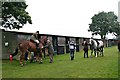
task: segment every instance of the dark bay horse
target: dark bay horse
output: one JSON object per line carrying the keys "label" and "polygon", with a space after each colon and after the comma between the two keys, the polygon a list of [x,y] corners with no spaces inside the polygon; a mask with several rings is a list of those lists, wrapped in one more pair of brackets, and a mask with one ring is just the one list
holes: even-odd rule
{"label": "dark bay horse", "polygon": [[25,53],[28,52],[34,52],[34,53],[36,57],[40,64],[41,62],[42,64],[42,50],[43,46],[45,43],[45,38],[40,38],[39,41],[40,41],[39,46],[39,51],[37,50],[36,45],[33,41],[29,40],[25,40],[19,43],[19,44],[15,50],[14,54],[11,55],[14,56],[20,51],[20,56],[21,54],[20,59],[20,64],[22,67],[25,63],[26,65],[26,60],[24,59],[25,57]]}

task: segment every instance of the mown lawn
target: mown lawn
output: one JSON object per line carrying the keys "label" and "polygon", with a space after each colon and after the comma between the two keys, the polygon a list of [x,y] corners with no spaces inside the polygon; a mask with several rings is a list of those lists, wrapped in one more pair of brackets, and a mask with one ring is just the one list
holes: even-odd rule
{"label": "mown lawn", "polygon": [[[54,56],[54,63],[49,63],[49,58],[43,59],[43,64],[33,63],[29,63],[29,60],[27,63],[24,67],[20,67],[19,62],[16,60],[15,60],[12,62],[11,62],[8,60],[3,60],[2,63],[2,77],[5,78],[118,78],[118,52],[116,46],[113,47],[105,48],[104,55],[105,55],[104,57],[100,57],[96,58],[95,57],[91,58],[83,58],[83,51],[77,52],[75,55],[75,60],[71,61],[70,58],[69,54],[59,55]],[[90,56],[90,51],[89,54]]]}

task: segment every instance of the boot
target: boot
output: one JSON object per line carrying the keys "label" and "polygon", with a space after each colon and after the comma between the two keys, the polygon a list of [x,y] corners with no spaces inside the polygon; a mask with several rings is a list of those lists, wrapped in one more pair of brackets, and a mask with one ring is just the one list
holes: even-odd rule
{"label": "boot", "polygon": [[36,48],[38,53],[40,53],[39,43],[36,43]]}
{"label": "boot", "polygon": [[36,49],[39,49],[39,43],[36,43]]}

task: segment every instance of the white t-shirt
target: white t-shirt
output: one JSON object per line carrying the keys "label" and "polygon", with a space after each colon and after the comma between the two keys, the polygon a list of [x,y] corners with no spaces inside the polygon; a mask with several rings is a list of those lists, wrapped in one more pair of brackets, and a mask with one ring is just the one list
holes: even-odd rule
{"label": "white t-shirt", "polygon": [[74,45],[70,45],[70,49],[74,49]]}

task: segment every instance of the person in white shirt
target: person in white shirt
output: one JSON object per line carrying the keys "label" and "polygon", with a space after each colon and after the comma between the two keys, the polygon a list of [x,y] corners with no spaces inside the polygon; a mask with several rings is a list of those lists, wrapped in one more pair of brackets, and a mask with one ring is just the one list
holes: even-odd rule
{"label": "person in white shirt", "polygon": [[70,53],[71,60],[74,60],[74,55],[75,49],[75,45],[74,41],[72,41],[69,43]]}

